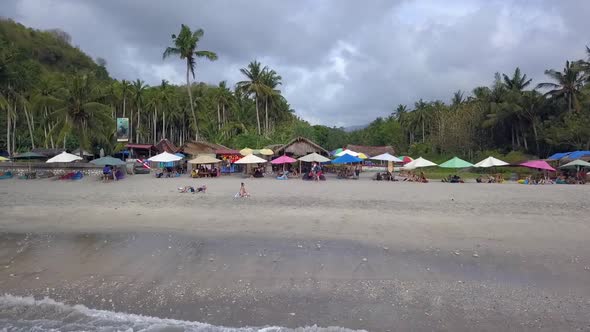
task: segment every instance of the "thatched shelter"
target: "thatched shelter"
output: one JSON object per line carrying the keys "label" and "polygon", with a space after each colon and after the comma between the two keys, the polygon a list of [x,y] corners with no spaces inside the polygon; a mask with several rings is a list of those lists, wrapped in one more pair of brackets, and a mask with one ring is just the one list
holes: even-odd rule
{"label": "thatched shelter", "polygon": [[314,142],[304,137],[298,137],[285,144],[280,147],[273,150],[275,155],[289,155],[297,157],[301,157],[314,152],[325,156],[329,156],[329,152]]}
{"label": "thatched shelter", "polygon": [[231,150],[223,145],[211,143],[203,141],[190,141],[192,142],[187,142],[181,147],[179,152],[190,155],[195,156],[201,154],[205,154],[216,155],[216,151],[221,150]]}
{"label": "thatched shelter", "polygon": [[388,153],[392,155],[395,155],[395,151],[393,147],[391,146],[370,146],[354,145],[350,144],[345,147],[348,149],[356,152],[363,153],[369,157],[376,156],[381,154]]}
{"label": "thatched shelter", "polygon": [[171,142],[167,139],[162,139],[161,141],[156,144],[156,146],[155,146],[159,153],[166,152],[173,154],[177,153],[180,149],[177,147]]}

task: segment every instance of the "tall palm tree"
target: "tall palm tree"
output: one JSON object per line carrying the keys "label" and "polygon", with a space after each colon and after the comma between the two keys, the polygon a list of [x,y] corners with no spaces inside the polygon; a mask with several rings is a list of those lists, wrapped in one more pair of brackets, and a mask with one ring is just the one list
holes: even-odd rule
{"label": "tall palm tree", "polygon": [[257,129],[258,135],[262,134],[261,130],[259,110],[259,98],[267,93],[269,89],[264,83],[264,75],[267,70],[267,67],[262,67],[260,63],[261,62],[255,61],[249,63],[247,68],[241,68],[240,70],[243,75],[248,79],[237,83],[238,87],[244,91],[249,95],[253,95],[255,100],[256,115],[257,125]]}
{"label": "tall palm tree", "polygon": [[189,73],[192,73],[193,79],[195,78],[195,74],[196,58],[206,58],[212,61],[217,60],[217,54],[211,51],[197,50],[198,43],[205,33],[202,29],[198,29],[192,33],[191,29],[182,23],[180,32],[178,36],[173,34],[172,37],[174,47],[167,47],[163,54],[164,59],[172,55],[178,55],[181,59],[186,60],[186,77],[187,89],[189,97],[190,107],[193,116],[195,129],[195,140],[198,140],[199,136],[197,118],[194,108],[192,96],[190,78]]}
{"label": "tall palm tree", "polygon": [[126,106],[127,96],[128,96],[131,89],[131,85],[128,80],[123,79],[121,82],[120,86],[122,99],[122,112],[123,112],[122,116],[126,118]]}
{"label": "tall palm tree", "polygon": [[143,80],[138,79],[134,81],[131,87],[131,93],[135,107],[137,111],[137,122],[135,130],[136,136],[136,143],[139,143],[141,127],[141,110],[144,103],[144,96],[146,92],[148,87]]}
{"label": "tall palm tree", "polygon": [[514,72],[512,77],[507,76],[506,74],[502,74],[503,78],[503,82],[506,87],[510,90],[522,91],[525,88],[532,82],[532,79],[528,79],[526,74],[522,75],[519,67],[517,67]]}
{"label": "tall palm tree", "polygon": [[556,98],[567,98],[568,110],[570,112],[575,109],[577,112],[579,109],[579,95],[585,80],[583,73],[575,64],[567,61],[562,73],[552,69],[544,71],[546,72],[544,73],[556,82],[547,82],[538,84],[536,88],[547,88],[552,89],[545,94],[545,96],[550,96]]}
{"label": "tall palm tree", "polygon": [[268,137],[270,131],[269,118],[269,114],[268,109],[269,103],[273,104],[273,101],[278,101],[278,98],[281,97],[281,92],[277,89],[278,85],[282,84],[282,77],[273,70],[268,69],[263,73],[262,82],[266,87],[265,96],[265,133]]}
{"label": "tall palm tree", "polygon": [[419,101],[415,103],[415,108],[414,112],[416,116],[415,120],[419,123],[421,124],[422,130],[422,143],[425,143],[425,132],[426,127],[425,124],[429,119],[430,121],[430,115],[431,115],[428,108],[428,103],[424,102],[421,98]]}
{"label": "tall palm tree", "polygon": [[232,96],[231,91],[228,89],[226,81],[221,81],[217,87],[215,93],[215,97],[217,105],[218,129],[219,131],[224,124],[228,122],[228,118],[226,110],[228,109]]}

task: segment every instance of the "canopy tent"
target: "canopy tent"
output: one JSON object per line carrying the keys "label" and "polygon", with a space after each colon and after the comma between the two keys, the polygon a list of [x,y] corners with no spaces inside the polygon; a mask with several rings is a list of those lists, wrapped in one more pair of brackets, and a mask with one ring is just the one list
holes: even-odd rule
{"label": "canopy tent", "polygon": [[308,162],[319,162],[321,163],[330,161],[331,160],[319,154],[314,152],[305,156],[301,157],[298,159],[299,161]]}
{"label": "canopy tent", "polygon": [[189,164],[213,164],[221,162],[222,161],[218,159],[205,154],[201,155],[200,155],[193,159],[188,161]]}
{"label": "canopy tent", "polygon": [[361,159],[368,159],[368,156],[363,153],[358,153],[357,157]]}
{"label": "canopy tent", "polygon": [[268,161],[252,154],[250,154],[236,161],[235,164],[252,164],[265,163]]}
{"label": "canopy tent", "polygon": [[1,156],[0,156],[0,162],[10,161],[11,160],[5,157]]}
{"label": "canopy tent", "polygon": [[570,152],[566,152],[564,153],[556,153],[548,157],[547,160],[551,160],[556,161],[554,160],[559,160],[566,157],[572,153]]}
{"label": "canopy tent", "polygon": [[545,170],[550,171],[554,171],[556,170],[545,161],[543,160],[531,160],[533,161],[528,161],[520,164],[520,166],[522,166],[530,168]]}
{"label": "canopy tent", "polygon": [[437,166],[437,164],[425,159],[421,157],[418,158],[404,165],[404,169],[411,170],[413,169],[426,167]]}
{"label": "canopy tent", "polygon": [[505,166],[509,165],[508,163],[491,156],[475,164],[474,167],[485,168],[501,166]]}
{"label": "canopy tent", "polygon": [[172,154],[165,151],[155,156],[148,158],[148,161],[153,162],[165,162],[163,163],[178,161],[182,159],[183,158]]}
{"label": "canopy tent", "polygon": [[334,155],[337,157],[340,157],[346,155],[346,154],[351,156],[358,157],[359,153],[356,152],[351,150],[344,150]]}
{"label": "canopy tent", "polygon": [[571,168],[584,168],[582,167],[590,168],[590,163],[579,159],[573,161],[559,167],[560,168],[564,169]]}
{"label": "canopy tent", "polygon": [[439,167],[444,168],[466,168],[473,167],[474,165],[468,162],[457,157],[455,157],[439,165]]}
{"label": "canopy tent", "polygon": [[67,163],[75,161],[82,160],[83,158],[79,157],[81,156],[71,154],[64,151],[64,152],[61,153],[47,160],[46,163]]}
{"label": "canopy tent", "polygon": [[105,156],[105,157],[98,158],[91,161],[89,162],[96,165],[104,166],[109,165],[117,166],[124,165],[126,164],[126,163],[120,159],[109,156]]}
{"label": "canopy tent", "polygon": [[583,157],[590,157],[590,151],[574,151],[567,156],[568,159],[579,159]]}
{"label": "canopy tent", "polygon": [[284,155],[283,155],[271,161],[272,164],[287,164],[297,162],[297,160],[288,156]]}
{"label": "canopy tent", "polygon": [[403,160],[392,155],[388,153],[385,153],[383,154],[369,158],[369,159],[373,160],[384,161],[388,161],[400,163],[404,161]]}
{"label": "canopy tent", "polygon": [[45,155],[33,152],[27,152],[25,153],[19,154],[15,156],[12,157],[12,159],[43,159],[48,157]]}
{"label": "canopy tent", "polygon": [[340,164],[355,163],[362,162],[363,160],[355,156],[348,154],[343,154],[343,155],[337,158],[332,161],[332,164]]}

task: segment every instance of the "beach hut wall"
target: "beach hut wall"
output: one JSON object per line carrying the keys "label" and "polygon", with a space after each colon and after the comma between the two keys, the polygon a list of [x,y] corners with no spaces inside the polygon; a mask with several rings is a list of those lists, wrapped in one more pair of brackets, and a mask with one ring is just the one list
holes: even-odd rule
{"label": "beach hut wall", "polygon": [[300,157],[314,152],[325,156],[329,156],[329,151],[328,151],[316,143],[306,138],[302,137],[297,137],[281,147],[272,151],[274,151],[276,155],[281,155],[288,154],[296,157]]}

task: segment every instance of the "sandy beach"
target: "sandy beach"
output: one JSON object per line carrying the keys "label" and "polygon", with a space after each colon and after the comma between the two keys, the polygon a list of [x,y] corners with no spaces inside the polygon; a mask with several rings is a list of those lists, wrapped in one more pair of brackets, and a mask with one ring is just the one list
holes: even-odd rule
{"label": "sandy beach", "polygon": [[[102,183],[91,177],[78,182],[43,180],[0,180],[0,292],[17,296],[47,297],[69,305],[82,304],[88,308],[229,326],[336,327],[374,331],[435,331],[590,330],[590,201],[590,186],[491,184],[396,183],[374,182],[367,177],[354,181],[332,179],[319,183],[290,180],[224,178],[198,180],[186,178],[156,179],[146,175],[136,175],[115,183]],[[10,307],[5,297],[0,303],[0,322],[29,309]],[[208,184],[207,194],[180,194],[178,186]],[[233,199],[242,180],[253,196],[248,199]]]}

